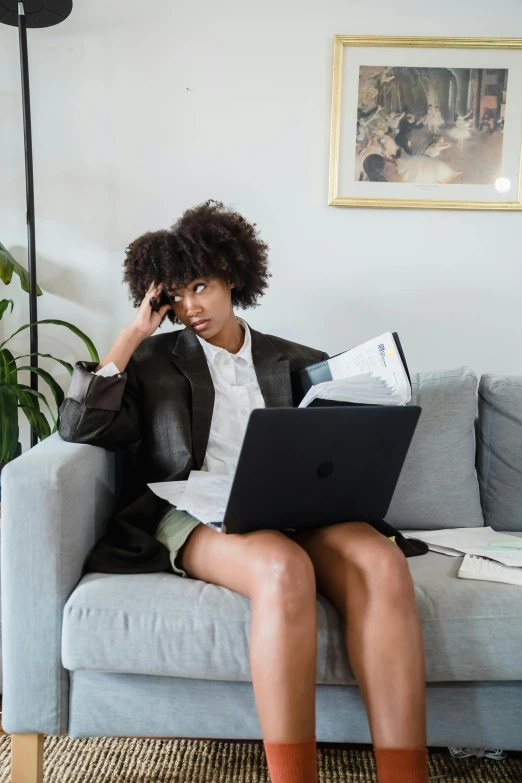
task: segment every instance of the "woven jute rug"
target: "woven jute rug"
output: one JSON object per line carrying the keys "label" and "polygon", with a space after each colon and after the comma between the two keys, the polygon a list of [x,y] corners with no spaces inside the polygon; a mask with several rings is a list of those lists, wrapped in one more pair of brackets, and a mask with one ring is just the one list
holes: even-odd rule
{"label": "woven jute rug", "polygon": [[[262,742],[180,739],[104,738],[71,739],[66,736],[46,736],[44,743],[44,783],[168,783],[270,783]],[[429,762],[430,779],[444,783],[522,783],[522,760],[508,756],[501,760],[471,757],[458,759],[442,751],[430,751]],[[318,783],[376,783],[375,757],[372,750],[356,750],[323,746],[318,742]],[[3,735],[0,739],[0,783],[8,783],[10,770],[10,735]]]}

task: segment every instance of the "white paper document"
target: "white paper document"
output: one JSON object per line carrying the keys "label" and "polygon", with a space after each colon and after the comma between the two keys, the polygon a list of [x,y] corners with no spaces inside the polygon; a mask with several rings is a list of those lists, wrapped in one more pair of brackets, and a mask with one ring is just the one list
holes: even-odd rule
{"label": "white paper document", "polygon": [[392,332],[386,332],[353,349],[344,352],[327,360],[332,380],[316,384],[310,388],[298,407],[306,407],[316,398],[350,402],[368,405],[406,405],[411,399],[411,387]]}
{"label": "white paper document", "polygon": [[427,543],[430,550],[453,556],[461,556],[466,553],[487,557],[509,566],[522,567],[522,538],[505,533],[499,532],[490,527],[475,527],[473,528],[457,528],[434,530],[399,530],[406,538],[411,537],[417,538]]}
{"label": "white paper document", "polygon": [[462,563],[458,572],[458,577],[467,579],[498,582],[510,584],[522,585],[522,568],[514,568],[481,556],[477,556],[470,554],[465,554]]}
{"label": "white paper document", "polygon": [[155,494],[167,500],[179,510],[186,511],[209,526],[221,530],[233,481],[234,476],[218,474],[206,471],[198,471],[192,470],[187,481],[179,481],[152,483],[147,485]]}
{"label": "white paper document", "polygon": [[372,339],[357,347],[328,360],[328,364],[333,379],[344,379],[366,373],[370,373],[379,378],[383,378],[394,391],[406,399],[411,393],[410,385],[403,366],[395,341],[391,332],[386,332]]}
{"label": "white paper document", "polygon": [[188,480],[183,481],[176,481],[151,483],[147,485],[156,495],[166,500],[173,505],[177,506],[185,490]]}
{"label": "white paper document", "polygon": [[337,401],[345,401],[363,404],[397,404],[397,399],[393,397],[393,389],[382,379],[374,377],[369,373],[355,377],[336,380],[334,385],[332,380],[313,385],[303,398],[298,407],[307,407],[314,398],[331,399]]}

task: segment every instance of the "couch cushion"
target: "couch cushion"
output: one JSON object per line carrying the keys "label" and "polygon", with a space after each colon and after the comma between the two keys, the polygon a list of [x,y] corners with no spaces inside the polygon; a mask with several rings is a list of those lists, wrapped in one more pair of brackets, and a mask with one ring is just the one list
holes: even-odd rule
{"label": "couch cushion", "polygon": [[475,420],[477,416],[477,395],[478,377],[468,367],[459,367],[451,370],[416,373],[412,375],[412,397],[410,405],[421,405],[422,412],[385,520],[398,529],[432,529],[483,526],[484,522],[481,509],[478,483],[475,465]]}
{"label": "couch cushion", "polygon": [[[249,657],[249,638],[251,619],[251,601],[240,594],[212,584],[167,573],[118,575],[90,572],[84,576],[66,603],[63,618],[62,661],[66,669],[225,680],[251,681]],[[413,578],[422,623],[426,657],[426,681],[522,680],[522,606],[520,586],[463,579],[456,577],[463,557],[453,557],[431,552],[407,559]],[[354,684],[355,680],[345,651],[340,616],[330,600],[317,594],[318,647],[317,684]]]}
{"label": "couch cushion", "polygon": [[483,511],[486,524],[496,529],[504,529],[514,531],[522,531],[522,376],[514,376],[486,374],[481,377],[479,388],[479,431],[477,453],[477,465]]}

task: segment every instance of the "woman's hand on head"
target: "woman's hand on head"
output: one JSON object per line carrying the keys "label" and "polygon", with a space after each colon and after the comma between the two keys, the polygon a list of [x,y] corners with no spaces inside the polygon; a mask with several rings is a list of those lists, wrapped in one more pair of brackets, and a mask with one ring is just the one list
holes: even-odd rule
{"label": "woman's hand on head", "polygon": [[158,328],[166,312],[173,309],[171,304],[163,304],[157,312],[153,310],[150,304],[150,297],[155,296],[159,305],[164,284],[156,285],[153,282],[147,291],[133,320],[129,325],[130,328],[140,334],[144,339],[152,335]]}

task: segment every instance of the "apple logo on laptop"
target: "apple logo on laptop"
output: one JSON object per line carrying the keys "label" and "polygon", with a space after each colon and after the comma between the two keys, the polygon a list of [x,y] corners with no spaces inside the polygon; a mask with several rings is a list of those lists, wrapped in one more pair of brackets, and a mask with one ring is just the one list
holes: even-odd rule
{"label": "apple logo on laptop", "polygon": [[317,469],[316,473],[319,478],[328,478],[332,474],[334,470],[334,466],[331,461],[327,461],[320,464]]}

